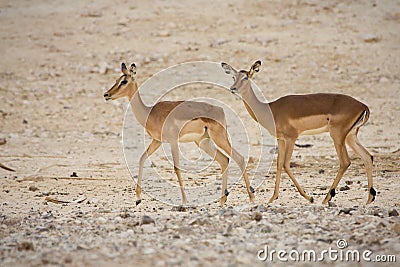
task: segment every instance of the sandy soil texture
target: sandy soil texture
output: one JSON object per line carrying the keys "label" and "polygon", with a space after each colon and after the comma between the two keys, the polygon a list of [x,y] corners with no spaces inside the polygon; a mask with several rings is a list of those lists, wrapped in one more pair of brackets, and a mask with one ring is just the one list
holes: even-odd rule
{"label": "sandy soil texture", "polygon": [[[0,170],[0,266],[266,266],[256,255],[262,249],[292,251],[314,250],[318,254],[331,248],[344,253],[349,250],[372,251],[370,258],[393,255],[400,261],[400,126],[400,2],[390,0],[318,1],[314,0],[254,1],[108,1],[23,0],[19,1],[0,1],[0,163],[16,171]],[[247,68],[258,58],[264,62],[254,79],[265,97],[271,101],[283,95],[328,92],[349,94],[369,106],[371,113],[369,121],[360,131],[359,139],[374,156],[374,183],[378,194],[375,202],[366,206],[367,182],[362,160],[349,150],[352,163],[338,187],[338,193],[329,206],[320,205],[339,168],[336,154],[329,134],[299,138],[299,144],[313,144],[308,148],[296,148],[292,158],[293,171],[299,182],[316,201],[313,205],[300,196],[286,174],[283,175],[279,199],[271,204],[267,203],[272,194],[275,174],[275,141],[260,142],[254,136],[247,140],[245,134],[256,136],[259,130],[238,98],[217,86],[202,84],[185,85],[170,92],[166,99],[196,99],[211,98],[226,110],[232,142],[244,150],[253,184],[257,183],[256,204],[250,204],[236,165],[230,164],[230,194],[225,207],[220,209],[217,199],[221,185],[219,165],[200,153],[193,144],[181,145],[185,166],[197,170],[182,172],[190,204],[202,204],[182,210],[167,203],[180,204],[180,194],[167,146],[153,155],[145,167],[143,203],[136,207],[134,184],[125,163],[122,139],[132,152],[127,160],[133,175],[137,175],[137,164],[145,136],[127,108],[127,100],[106,103],[102,95],[120,75],[120,62],[137,63],[137,83],[142,84],[154,74],[177,64],[193,61],[228,62],[236,68]],[[346,261],[326,258],[319,262],[300,261],[304,265],[328,264],[333,261],[344,266]],[[143,99],[158,98],[158,90],[143,90]],[[258,151],[262,148],[265,153],[258,167]],[[360,266],[377,264],[360,259]],[[347,245],[338,250],[338,240]],[[274,263],[283,264],[275,254]]]}

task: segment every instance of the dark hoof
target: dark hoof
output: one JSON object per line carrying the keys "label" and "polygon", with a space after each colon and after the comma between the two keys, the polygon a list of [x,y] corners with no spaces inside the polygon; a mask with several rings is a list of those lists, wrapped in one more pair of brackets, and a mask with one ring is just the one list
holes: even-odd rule
{"label": "dark hoof", "polygon": [[332,198],[336,195],[335,189],[333,189],[335,188],[331,189],[330,194]]}
{"label": "dark hoof", "polygon": [[229,194],[229,192],[226,188],[224,192],[225,196],[228,196]]}
{"label": "dark hoof", "polygon": [[370,191],[371,195],[376,196],[376,192],[374,188],[372,187],[371,186]]}
{"label": "dark hoof", "polygon": [[309,203],[314,203],[314,198],[312,196],[309,201],[311,202]]}
{"label": "dark hoof", "polygon": [[251,185],[250,187],[250,191],[251,193],[255,193],[255,191],[253,187]]}
{"label": "dark hoof", "polygon": [[140,204],[141,202],[141,200],[136,200],[136,206]]}

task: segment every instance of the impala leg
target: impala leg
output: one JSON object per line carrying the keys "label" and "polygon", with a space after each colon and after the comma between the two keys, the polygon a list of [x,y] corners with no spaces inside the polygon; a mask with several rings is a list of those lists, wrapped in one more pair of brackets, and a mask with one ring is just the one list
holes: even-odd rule
{"label": "impala leg", "polygon": [[269,200],[269,203],[271,203],[278,198],[280,184],[281,178],[281,174],[285,159],[285,150],[286,152],[285,145],[286,147],[285,140],[283,139],[279,139],[277,140],[278,144],[278,148],[277,165],[277,170],[275,184],[274,192],[272,196]]}
{"label": "impala leg", "polygon": [[329,201],[334,197],[336,193],[335,190],[341,179],[346,171],[350,165],[350,160],[347,151],[345,143],[343,137],[336,137],[331,133],[332,139],[333,137],[335,147],[339,160],[339,165],[340,163],[339,169],[337,175],[326,196],[322,203],[322,204],[326,204]]}
{"label": "impala leg", "polygon": [[293,151],[295,142],[296,139],[288,139],[286,140],[285,149],[285,153],[284,168],[286,172],[294,184],[301,195],[305,198],[312,203],[314,201],[312,197],[308,196],[302,188],[294,177],[293,173],[292,173],[290,165],[290,161],[292,156]]}
{"label": "impala leg", "polygon": [[373,187],[372,170],[373,164],[373,158],[371,154],[362,146],[357,137],[357,130],[356,132],[352,132],[347,136],[346,141],[347,143],[352,149],[356,154],[360,156],[364,164],[366,171],[368,182],[368,190],[369,194],[368,199],[366,204],[369,204],[375,200],[376,192],[374,188]]}
{"label": "impala leg", "polygon": [[[211,138],[217,146],[227,153],[238,165],[240,169],[243,176],[249,197],[251,203],[254,203],[254,189],[250,186],[250,182],[246,171],[244,159],[242,155],[232,147],[229,141],[228,136],[226,129],[222,126],[220,126],[209,130],[209,134]],[[226,190],[225,195],[229,193]]]}
{"label": "impala leg", "polygon": [[211,141],[209,138],[207,138],[200,141],[201,142],[196,142],[197,145],[211,157],[216,160],[219,164],[221,168],[222,178],[222,193],[220,201],[221,208],[225,203],[229,193],[227,189],[227,179],[228,174],[227,170],[229,162],[229,158],[219,151]]}
{"label": "impala leg", "polygon": [[249,178],[245,168],[246,165],[245,164],[244,157],[238,152],[233,148],[232,149],[232,157],[236,163],[237,163],[241,170],[245,183],[248,194],[249,195],[250,203],[254,203],[254,194],[255,190],[254,189],[250,184]]}
{"label": "impala leg", "polygon": [[174,142],[172,143],[171,144],[171,149],[173,160],[174,166],[174,170],[177,176],[179,185],[181,190],[182,200],[182,205],[186,205],[187,201],[186,196],[184,191],[183,182],[181,176],[181,172],[179,162],[179,147],[178,142]]}
{"label": "impala leg", "polygon": [[145,160],[159,148],[161,144],[161,142],[154,139],[153,139],[149,146],[148,146],[146,150],[141,156],[139,162],[139,166],[138,179],[136,187],[136,205],[140,204],[141,200],[141,185],[143,173],[143,168]]}

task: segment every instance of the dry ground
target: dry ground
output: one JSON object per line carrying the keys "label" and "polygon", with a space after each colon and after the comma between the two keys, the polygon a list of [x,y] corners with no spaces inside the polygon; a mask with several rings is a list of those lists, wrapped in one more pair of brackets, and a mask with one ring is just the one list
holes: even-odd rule
{"label": "dry ground", "polygon": [[[245,266],[264,265],[257,258],[257,251],[269,245],[271,249],[314,249],[318,251],[336,246],[336,239],[346,239],[351,249],[371,250],[376,254],[396,255],[399,262],[400,222],[393,209],[400,211],[400,118],[400,34],[400,2],[388,0],[378,1],[190,1],[72,1],[23,0],[19,1],[0,1],[0,50],[2,57],[0,68],[0,136],[7,142],[0,146],[0,162],[16,170],[12,173],[0,168],[0,266],[38,266],[42,265],[91,266],[131,265],[146,266]],[[169,66],[190,61],[225,61],[238,68],[247,68],[256,59],[263,59],[263,66],[254,79],[269,101],[290,93],[335,92],[349,94],[367,104],[372,112],[369,122],[360,132],[360,140],[375,157],[374,180],[378,194],[375,203],[366,207],[366,179],[361,160],[351,152],[352,164],[339,186],[349,190],[340,191],[333,201],[336,208],[307,203],[284,175],[279,199],[271,205],[266,205],[274,184],[274,168],[268,173],[268,162],[262,166],[266,181],[256,190],[256,206],[247,205],[247,197],[241,181],[230,194],[226,209],[221,209],[216,202],[181,212],[145,193],[142,204],[136,207],[132,180],[126,168],[121,144],[123,121],[127,103],[123,100],[106,104],[102,96],[120,74],[119,67],[122,61],[137,63],[139,84]],[[294,172],[300,183],[320,204],[336,172],[338,164],[332,142],[327,134],[299,139],[301,143],[312,143],[312,148],[296,149],[293,156]],[[203,172],[184,174],[187,187],[205,186],[204,194],[218,194],[218,166],[214,164]],[[239,100],[224,91],[209,87],[205,94],[213,94],[227,105],[235,107],[240,118],[248,116]],[[165,177],[175,184],[174,174],[164,155],[160,153],[151,159]],[[187,99],[200,96],[199,86],[188,87],[174,94],[174,98]],[[179,201],[179,190],[161,196],[168,202]],[[143,183],[144,190],[156,187],[160,195],[164,190],[149,179]],[[46,201],[46,196],[66,201],[83,200],[79,203],[55,203]],[[237,136],[238,121],[228,122],[233,139]],[[142,222],[144,215],[152,217],[154,223]],[[261,212],[262,218],[258,223],[253,217]],[[255,172],[255,165],[249,165],[250,171]],[[188,154],[194,146],[187,145]]]}

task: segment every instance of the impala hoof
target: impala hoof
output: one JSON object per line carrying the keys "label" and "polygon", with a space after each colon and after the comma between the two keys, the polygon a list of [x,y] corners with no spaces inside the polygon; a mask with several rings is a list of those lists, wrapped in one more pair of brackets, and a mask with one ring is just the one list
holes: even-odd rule
{"label": "impala hoof", "polygon": [[310,197],[309,201],[310,203],[314,203],[314,198],[312,197]]}
{"label": "impala hoof", "polygon": [[140,204],[141,202],[140,198],[139,200],[136,200],[136,206]]}
{"label": "impala hoof", "polygon": [[376,194],[377,194],[374,188],[372,186],[369,191],[369,196],[366,204],[368,204],[372,203],[375,199]]}

